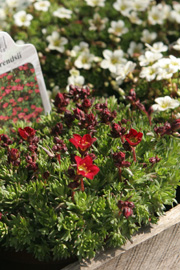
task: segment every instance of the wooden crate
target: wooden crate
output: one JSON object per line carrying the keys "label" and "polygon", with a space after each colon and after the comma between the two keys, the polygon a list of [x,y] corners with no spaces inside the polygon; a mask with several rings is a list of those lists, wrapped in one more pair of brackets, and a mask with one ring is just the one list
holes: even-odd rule
{"label": "wooden crate", "polygon": [[61,270],[180,270],[180,205],[179,205],[168,211],[166,215],[161,217],[158,224],[147,227],[141,231],[132,238],[133,243],[128,242],[126,245],[121,248],[115,249],[110,249],[97,255],[94,260],[88,261],[83,261],[80,263],[73,263]]}

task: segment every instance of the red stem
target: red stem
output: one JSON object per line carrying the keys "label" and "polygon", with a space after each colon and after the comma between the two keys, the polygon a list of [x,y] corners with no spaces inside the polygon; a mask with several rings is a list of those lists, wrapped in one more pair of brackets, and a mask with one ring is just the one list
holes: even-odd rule
{"label": "red stem", "polygon": [[135,163],[136,161],[136,156],[135,149],[136,148],[132,147],[133,157]]}
{"label": "red stem", "polygon": [[84,185],[83,178],[80,179],[81,187],[81,191],[84,192]]}

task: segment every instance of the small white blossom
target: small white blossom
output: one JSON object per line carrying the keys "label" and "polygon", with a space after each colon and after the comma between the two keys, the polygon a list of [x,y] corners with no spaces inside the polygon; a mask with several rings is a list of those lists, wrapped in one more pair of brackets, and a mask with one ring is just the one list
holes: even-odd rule
{"label": "small white blossom", "polygon": [[15,23],[16,25],[21,27],[22,26],[26,26],[26,27],[30,26],[31,22],[31,21],[33,18],[34,17],[30,14],[28,14],[23,10],[21,11],[20,11],[14,14]]}
{"label": "small white blossom", "polygon": [[117,84],[121,84],[124,79],[125,79],[128,74],[132,72],[135,68],[136,64],[131,61],[128,61],[125,65],[121,65],[117,66],[116,75],[117,75],[116,80],[119,83]]}
{"label": "small white blossom", "polygon": [[137,43],[133,41],[129,43],[131,44],[130,45],[127,52],[128,52],[129,55],[133,57],[134,54],[142,54],[143,52],[143,44],[141,43]]}
{"label": "small white blossom", "polygon": [[161,58],[163,59],[158,60],[157,64],[158,68],[157,80],[160,80],[167,79],[171,78],[176,71],[177,71],[177,67],[176,67],[170,63],[172,62],[170,58]]}
{"label": "small white blossom", "polygon": [[133,11],[128,15],[129,21],[130,19],[131,23],[139,25],[142,24],[143,21],[138,17],[138,13],[134,11]]}
{"label": "small white blossom", "polygon": [[130,11],[132,10],[132,2],[129,0],[117,0],[113,5],[113,7],[123,15],[126,16],[128,16]]}
{"label": "small white blossom", "polygon": [[0,8],[0,21],[5,20],[6,16],[5,10],[2,8]]}
{"label": "small white blossom", "polygon": [[157,33],[155,32],[149,32],[149,30],[148,29],[144,29],[142,33],[141,41],[145,42],[143,43],[148,43],[149,44],[150,43],[157,38]]}
{"label": "small white blossom", "polygon": [[173,70],[174,68],[174,73],[176,73],[179,69],[180,71],[180,58],[176,58],[175,56],[171,55],[169,56],[170,62],[170,66]]}
{"label": "small white blossom", "polygon": [[85,0],[87,4],[88,5],[94,7],[99,6],[100,7],[104,7],[105,3],[105,0]]}
{"label": "small white blossom", "polygon": [[152,6],[151,10],[148,13],[148,19],[149,23],[153,25],[160,24],[160,25],[163,24],[165,18],[163,12],[162,12],[160,7],[159,6],[159,5],[155,6]]}
{"label": "small white blossom", "polygon": [[22,40],[17,40],[16,43],[18,45],[24,45],[26,43]]}
{"label": "small white blossom", "polygon": [[89,44],[83,41],[78,45],[75,45],[71,51],[71,57],[74,57],[79,56],[77,55],[85,51],[89,51]]}
{"label": "small white blossom", "polygon": [[132,2],[132,6],[133,10],[139,11],[143,11],[147,9],[148,6],[151,1],[152,0],[142,0],[144,1],[140,0],[133,0]]}
{"label": "small white blossom", "polygon": [[107,21],[108,23],[108,18],[101,18],[101,16],[97,13],[95,13],[93,17],[93,19],[89,19],[89,23],[90,25],[89,30],[92,31],[96,31],[96,30],[100,31],[104,29],[105,29],[106,25]]}
{"label": "small white blossom", "polygon": [[176,22],[179,23],[180,23],[180,4],[176,2],[172,4],[174,5],[173,6],[174,10],[171,11],[171,19]]}
{"label": "small white blossom", "polygon": [[138,58],[140,66],[146,66],[150,64],[154,64],[153,63],[161,58],[162,58],[163,55],[160,53],[155,53],[151,51],[146,51],[144,55],[139,56],[139,58]]}
{"label": "small white blossom", "polygon": [[41,11],[47,12],[50,6],[50,2],[48,1],[40,1],[35,3],[34,2],[34,6],[36,10]]}
{"label": "small white blossom", "polygon": [[173,45],[173,49],[180,51],[180,37],[176,42],[176,43],[177,44]]}
{"label": "small white blossom", "polygon": [[108,30],[108,32],[117,36],[120,36],[128,32],[128,28],[126,26],[125,28],[125,23],[121,20],[117,21],[116,23],[116,21],[112,21],[111,24],[111,26]]}
{"label": "small white blossom", "polygon": [[7,7],[14,8],[18,7],[19,3],[19,0],[6,0],[6,4],[9,6]]}
{"label": "small white blossom", "polygon": [[76,69],[74,68],[69,71],[71,75],[72,76],[68,77],[68,86],[66,88],[69,92],[69,85],[83,86],[85,81],[84,77],[80,75],[80,72]]}
{"label": "small white blossom", "polygon": [[139,76],[142,78],[146,78],[147,81],[151,81],[155,79],[157,74],[157,66],[155,63],[154,65],[147,67],[143,67],[142,71],[141,71]]}
{"label": "small white blossom", "polygon": [[123,57],[124,54],[122,50],[116,50],[113,52],[109,50],[104,50],[103,53],[103,55],[105,59],[103,60],[102,60],[101,64],[100,64],[103,69],[109,69],[111,73],[116,73],[117,66],[120,64],[124,64],[128,61]]}
{"label": "small white blossom", "polygon": [[68,41],[65,37],[61,37],[59,33],[57,31],[53,31],[51,35],[47,36],[47,38],[46,38],[49,43],[48,48],[51,50],[56,50],[60,52],[61,53],[63,53],[65,49],[64,44],[65,46],[68,42]]}
{"label": "small white blossom", "polygon": [[168,46],[164,45],[164,43],[162,42],[157,42],[152,45],[152,46],[146,43],[147,44],[145,44],[147,48],[148,46],[148,50],[149,48],[152,52],[157,53],[164,52],[168,50]]}
{"label": "small white blossom", "polygon": [[72,14],[72,11],[63,7],[58,8],[55,12],[54,10],[53,14],[54,16],[62,19],[63,18],[70,19]]}
{"label": "small white blossom", "polygon": [[94,59],[94,55],[92,54],[88,51],[85,51],[81,53],[75,61],[74,63],[77,68],[82,68],[88,70],[92,67],[92,63]]}
{"label": "small white blossom", "polygon": [[166,97],[160,97],[155,99],[155,101],[157,104],[152,105],[153,112],[154,111],[164,111],[169,109],[173,109],[179,106],[180,104],[180,102],[179,101],[168,96],[164,96]]}

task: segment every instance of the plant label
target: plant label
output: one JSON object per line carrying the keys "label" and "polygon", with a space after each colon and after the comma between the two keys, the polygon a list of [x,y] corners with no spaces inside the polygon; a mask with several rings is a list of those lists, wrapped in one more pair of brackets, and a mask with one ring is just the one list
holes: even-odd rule
{"label": "plant label", "polygon": [[38,56],[35,47],[31,44],[17,45],[12,39],[6,32],[0,32],[0,123],[8,122],[9,124],[18,120],[22,120],[31,121],[35,120],[38,121],[40,116],[44,111],[45,114],[50,112],[51,108],[44,80],[42,73]]}

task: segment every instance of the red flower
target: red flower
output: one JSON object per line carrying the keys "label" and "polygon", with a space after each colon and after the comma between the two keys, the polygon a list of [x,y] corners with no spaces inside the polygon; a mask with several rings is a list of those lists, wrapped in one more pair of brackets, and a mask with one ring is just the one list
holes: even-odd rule
{"label": "red flower", "polygon": [[9,104],[7,102],[5,103],[4,103],[2,107],[5,109],[7,107],[8,107]]}
{"label": "red flower", "polygon": [[82,138],[81,136],[77,134],[73,134],[73,138],[69,139],[70,142],[78,149],[79,149],[84,152],[85,151],[90,148],[90,147],[93,143],[94,142],[96,141],[96,138],[92,138],[89,134],[85,134]]}
{"label": "red flower", "polygon": [[84,158],[83,159],[78,156],[75,156],[75,160],[77,164],[77,173],[80,175],[87,177],[87,178],[92,180],[97,173],[98,173],[100,169],[95,165],[94,166],[93,161],[91,157],[89,156],[87,156]]}
{"label": "red flower", "polygon": [[34,136],[36,132],[37,131],[30,127],[25,127],[24,129],[20,128],[19,127],[18,132],[22,139],[23,137],[24,140],[28,140],[28,138],[30,138],[34,137]]}
{"label": "red flower", "polygon": [[137,145],[141,142],[143,134],[144,133],[138,132],[134,129],[131,128],[129,132],[129,133],[124,136],[125,140],[130,144],[128,145],[135,146]]}

